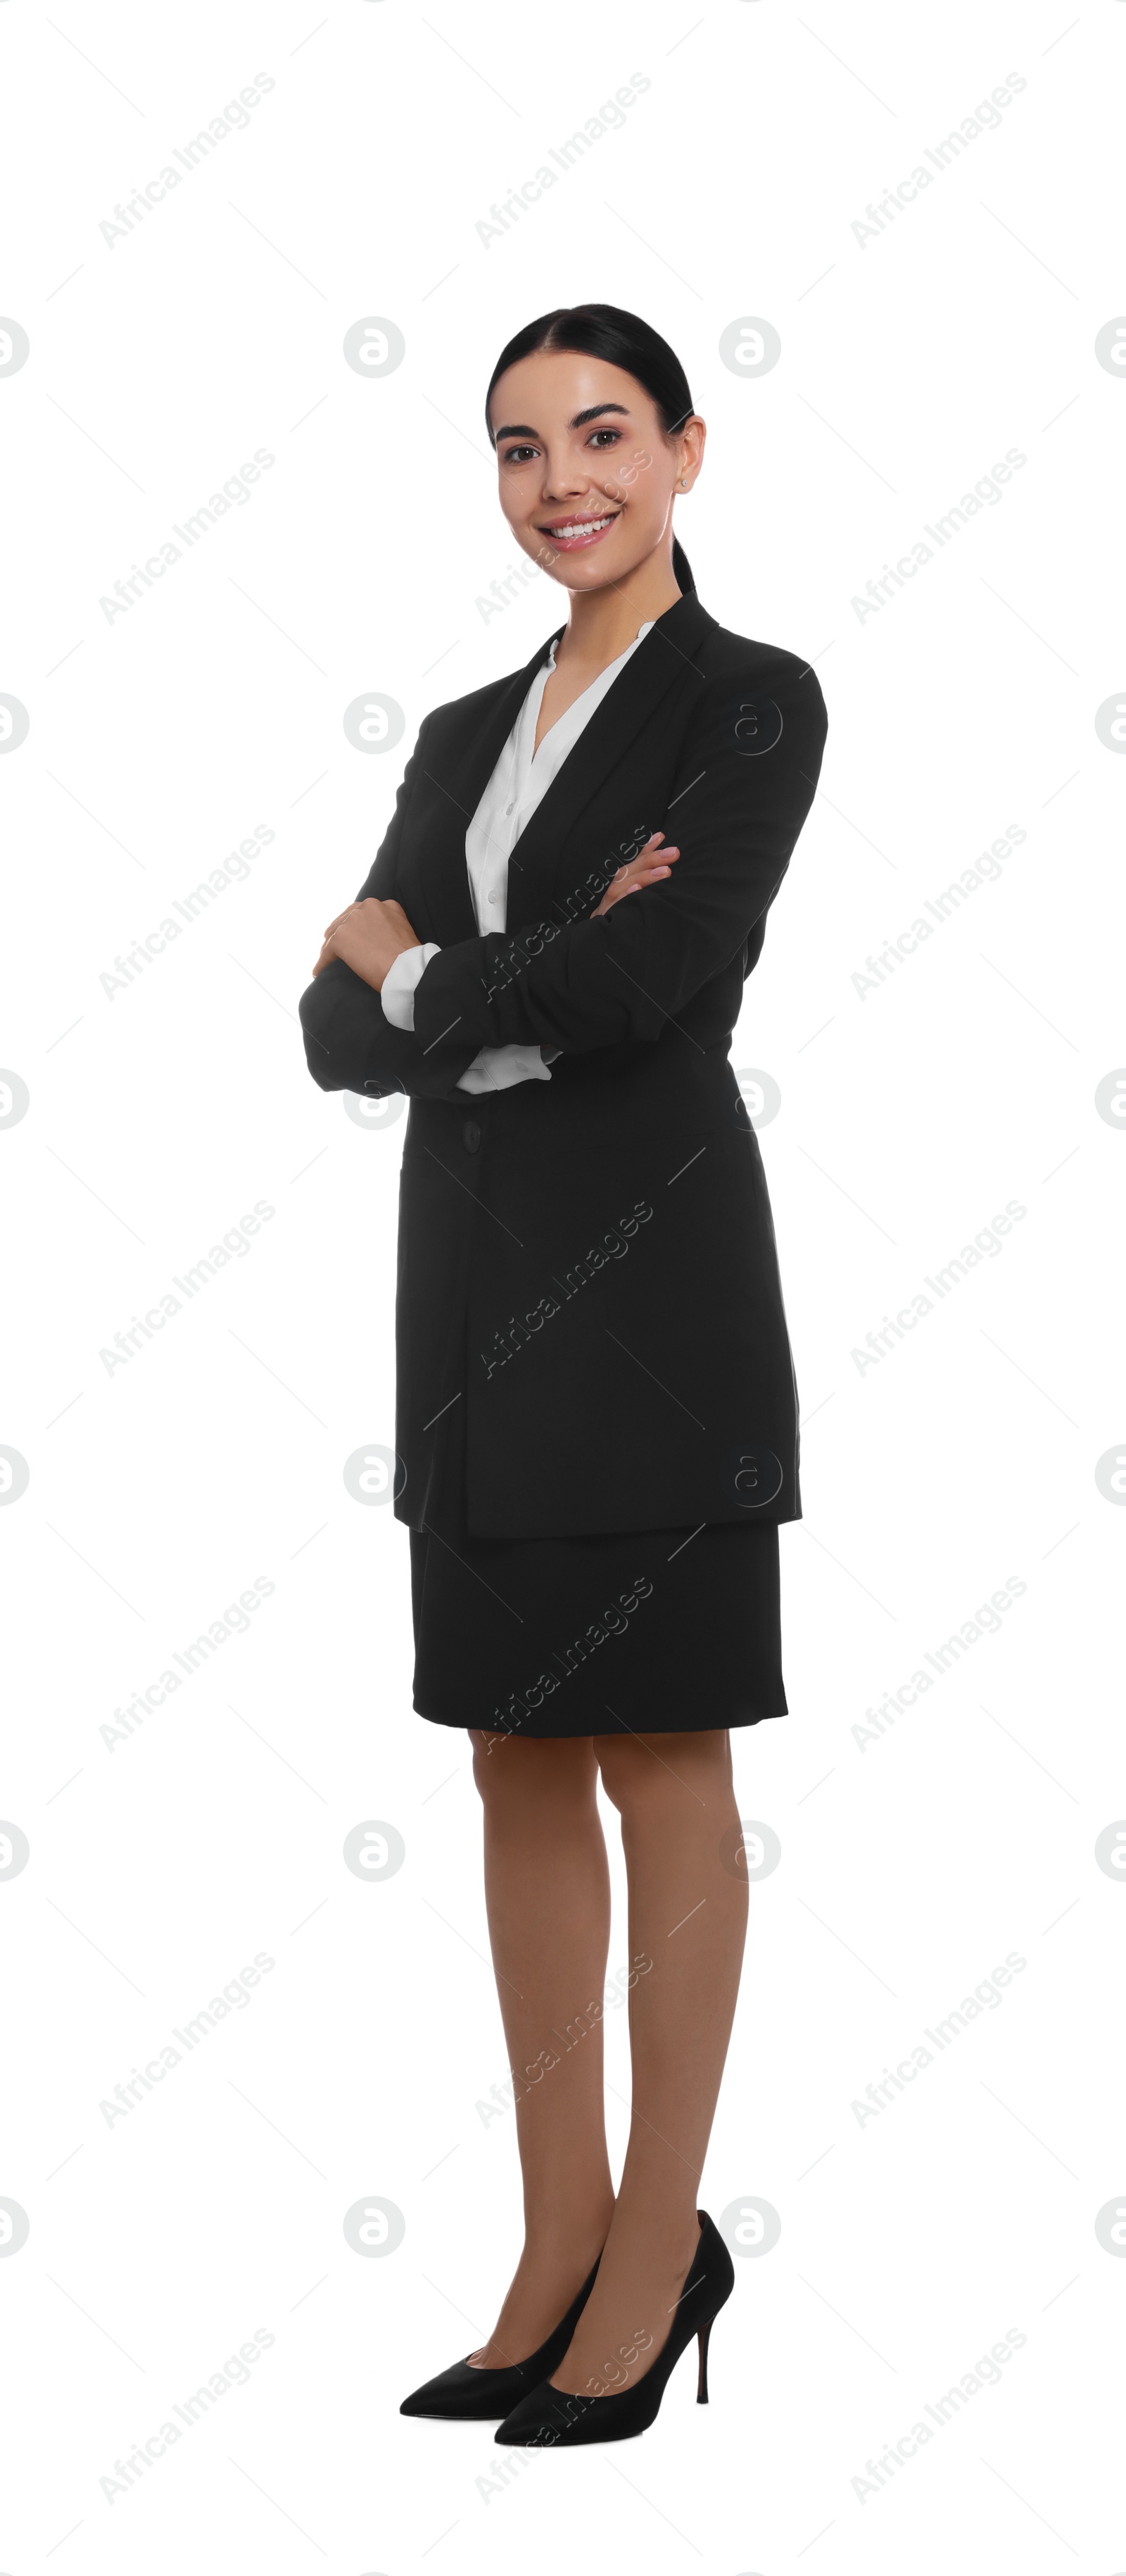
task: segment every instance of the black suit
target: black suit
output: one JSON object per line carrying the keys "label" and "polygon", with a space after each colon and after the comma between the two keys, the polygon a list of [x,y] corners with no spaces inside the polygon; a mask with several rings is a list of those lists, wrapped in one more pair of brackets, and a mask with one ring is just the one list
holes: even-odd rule
{"label": "black suit", "polygon": [[[413,1034],[392,1028],[374,991],[338,960],[301,997],[309,1071],[324,1090],[410,1094],[400,1196],[397,1447],[407,1471],[398,1517],[485,1538],[579,1535],[800,1516],[796,1395],[762,1157],[729,1063],[729,1040],[772,904],[814,793],[827,723],[815,674],[795,657],[724,630],[689,593],[655,622],[599,705],[522,833],[510,861],[506,932],[478,937],[467,875],[464,834],[548,645],[520,671],[436,710],[424,720],[388,831],[360,896],[397,897],[420,939],[442,944],[417,988]],[[522,1042],[559,1050],[549,1078],[477,1098],[455,1088],[482,1047]],[[609,877],[658,828],[682,849],[669,878],[589,918]]]}

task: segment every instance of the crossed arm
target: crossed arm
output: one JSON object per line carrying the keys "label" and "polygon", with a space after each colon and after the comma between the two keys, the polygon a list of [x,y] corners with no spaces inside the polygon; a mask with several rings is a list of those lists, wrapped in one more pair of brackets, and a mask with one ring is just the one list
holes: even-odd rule
{"label": "crossed arm", "polygon": [[[391,894],[363,895],[331,922],[300,1009],[310,1069],[321,1086],[453,1098],[461,1078],[483,1049],[517,1046],[573,1054],[626,1042],[654,1042],[694,996],[737,957],[774,898],[813,797],[827,726],[817,678],[787,657],[785,669],[745,685],[743,702],[762,705],[764,686],[773,686],[768,747],[757,751],[755,733],[738,724],[739,688],[733,681],[712,684],[683,756],[683,787],[675,778],[669,808],[686,837],[685,855],[657,834],[610,883],[590,919],[564,925],[548,920],[519,931],[456,942],[433,955],[415,990],[413,1033],[391,1027],[377,998],[396,958],[420,942],[403,908]],[[394,885],[397,841],[414,762],[405,775],[395,816],[369,883]],[[644,904],[624,899],[645,892]]]}
{"label": "crossed arm", "polygon": [[[420,943],[401,905],[394,899],[371,896],[352,903],[327,926],[319,959],[312,970],[314,981],[334,958],[339,958],[378,993],[398,954]],[[654,832],[638,856],[616,872],[591,918],[606,914],[626,896],[671,875],[671,866],[680,855],[678,846],[664,845],[664,833]]]}

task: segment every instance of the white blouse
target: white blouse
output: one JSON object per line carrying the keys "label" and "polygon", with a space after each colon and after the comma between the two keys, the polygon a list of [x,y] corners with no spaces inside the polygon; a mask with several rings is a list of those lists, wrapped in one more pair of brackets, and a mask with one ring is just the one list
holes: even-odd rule
{"label": "white blouse", "polygon": [[[645,621],[631,644],[602,672],[549,729],[536,750],[535,733],[547,679],[556,666],[554,641],[547,660],[538,670],[466,833],[466,863],[479,936],[506,929],[508,863],[514,846],[596,708],[654,621]],[[500,1090],[530,1078],[550,1079],[549,1067],[537,1045],[512,1045],[481,1049],[456,1086],[474,1094]],[[439,953],[439,943],[426,943],[400,952],[384,980],[380,997],[386,1019],[396,1027],[413,1030],[415,989],[432,958]]]}

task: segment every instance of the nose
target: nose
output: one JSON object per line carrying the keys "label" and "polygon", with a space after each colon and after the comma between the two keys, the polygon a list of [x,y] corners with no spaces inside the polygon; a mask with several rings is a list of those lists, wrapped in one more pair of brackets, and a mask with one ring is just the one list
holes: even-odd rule
{"label": "nose", "polygon": [[547,455],[544,468],[543,497],[545,502],[567,501],[590,490],[592,481],[590,474],[582,469],[569,451],[565,450],[557,456]]}

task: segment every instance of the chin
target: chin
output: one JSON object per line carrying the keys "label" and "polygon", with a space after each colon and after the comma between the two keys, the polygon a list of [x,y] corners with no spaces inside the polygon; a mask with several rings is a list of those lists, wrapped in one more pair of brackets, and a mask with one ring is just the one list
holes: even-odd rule
{"label": "chin", "polygon": [[588,593],[616,588],[633,572],[644,558],[635,551],[624,561],[619,555],[612,564],[593,555],[559,556],[548,569],[550,578],[573,592]]}

